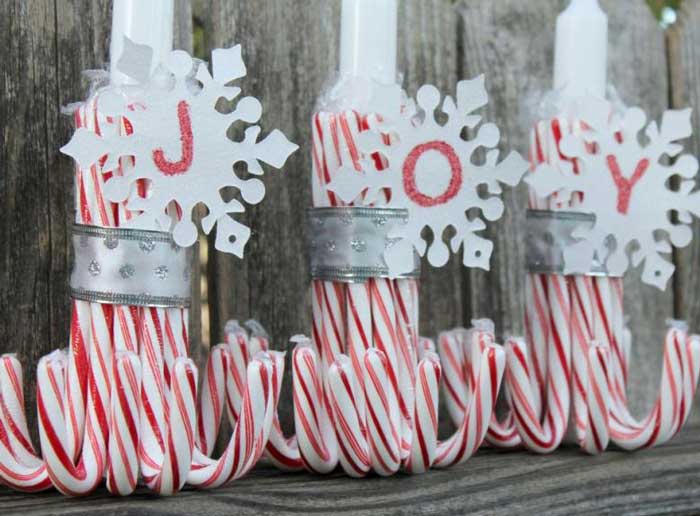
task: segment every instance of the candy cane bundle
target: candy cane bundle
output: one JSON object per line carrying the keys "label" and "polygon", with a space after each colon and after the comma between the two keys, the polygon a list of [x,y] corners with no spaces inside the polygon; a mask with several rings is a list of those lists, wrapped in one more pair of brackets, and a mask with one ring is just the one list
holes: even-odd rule
{"label": "candy cane bundle", "polygon": [[[501,217],[500,184],[515,185],[528,166],[516,153],[498,162],[498,132],[493,124],[485,124],[471,141],[462,140],[462,130],[476,127],[479,118],[470,114],[488,101],[482,78],[458,83],[456,101],[445,97],[442,109],[451,122],[440,126],[434,116],[442,97],[434,86],[423,86],[414,100],[409,100],[396,83],[396,0],[344,0],[341,29],[341,61],[339,81],[322,96],[312,120],[312,186],[314,207],[309,211],[313,325],[311,339],[297,335],[292,358],[296,436],[287,440],[280,434],[268,454],[273,462],[288,469],[302,466],[315,473],[328,473],[339,464],[349,476],[362,477],[372,471],[385,476],[403,469],[414,473],[462,462],[474,453],[487,434],[505,365],[504,350],[491,342],[469,354],[470,378],[459,377],[462,407],[456,418],[458,431],[445,442],[437,441],[438,388],[441,374],[440,359],[418,333],[418,279],[420,259],[428,247],[420,232],[428,225],[436,236],[427,254],[432,265],[444,265],[450,253],[441,236],[449,225],[455,229],[452,251],[464,248],[464,265],[487,268],[493,244],[475,234],[485,226],[481,219],[467,219],[464,212],[477,207],[489,221]],[[476,167],[470,157],[481,146],[488,150],[485,165]],[[480,182],[489,185],[487,199],[475,191]],[[450,333],[443,338],[456,341],[457,336]]]}
{"label": "candy cane bundle", "polygon": [[[251,231],[229,215],[245,210],[241,202],[221,199],[221,187],[237,187],[245,201],[254,204],[262,201],[264,189],[260,180],[242,180],[221,163],[247,162],[248,170],[261,175],[261,160],[280,168],[295,147],[277,130],[258,143],[259,126],[250,127],[241,142],[231,142],[225,131],[236,120],[254,123],[260,118],[261,104],[251,96],[239,101],[233,111],[224,115],[215,106],[222,96],[232,100],[240,90],[226,85],[246,74],[239,47],[214,50],[212,71],[183,51],[171,51],[173,1],[150,3],[120,0],[114,4],[111,78],[75,109],[76,133],[62,151],[76,159],[76,223],[73,229],[75,263],[71,280],[73,312],[69,350],[53,352],[39,361],[37,393],[41,454],[37,454],[29,439],[23,404],[20,366],[15,356],[3,356],[0,378],[0,479],[13,488],[32,491],[54,487],[68,495],[86,495],[103,482],[113,494],[131,494],[140,480],[155,493],[170,496],[187,484],[202,488],[221,486],[244,475],[261,458],[274,424],[283,360],[263,346],[246,356],[244,364],[236,363],[240,350],[230,343],[212,350],[198,407],[198,373],[189,355],[188,314],[192,257],[190,246],[198,239],[192,211],[201,201],[210,209],[202,224],[207,233],[217,224],[217,249],[241,255]],[[223,397],[231,387],[226,376],[235,369],[239,380],[237,397],[229,396],[233,433],[221,458],[210,458],[222,414]]]}
{"label": "candy cane bundle", "polygon": [[[527,225],[528,268],[525,311],[526,339],[509,339],[506,344],[508,354],[507,395],[511,411],[503,422],[492,421],[489,441],[498,446],[513,446],[521,443],[534,452],[548,453],[560,446],[571,422],[571,434],[585,451],[594,455],[605,450],[610,441],[627,450],[660,444],[672,437],[686,420],[698,378],[697,337],[688,337],[683,325],[672,327],[666,336],[660,393],[649,415],[638,422],[629,412],[627,403],[630,335],[624,324],[622,278],[629,264],[643,265],[642,280],[663,289],[674,269],[663,255],[671,252],[671,245],[684,246],[691,240],[687,225],[700,211],[693,190],[698,167],[696,159],[682,155],[671,168],[665,163],[668,157],[676,158],[683,149],[677,142],[690,135],[689,110],[665,112],[660,126],[648,122],[640,108],[621,109],[604,100],[606,85],[607,18],[595,0],[573,0],[557,21],[554,91],[544,98],[540,108],[546,115],[535,125],[530,141],[531,191]],[[682,177],[679,191],[668,190],[670,175]],[[668,210],[679,210],[679,223],[673,222]],[[644,131],[645,142],[638,137]]]}

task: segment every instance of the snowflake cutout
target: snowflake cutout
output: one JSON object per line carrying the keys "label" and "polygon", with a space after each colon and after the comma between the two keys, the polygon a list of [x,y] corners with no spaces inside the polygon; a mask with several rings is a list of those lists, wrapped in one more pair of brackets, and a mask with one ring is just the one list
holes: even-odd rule
{"label": "snowflake cutout", "polygon": [[[515,187],[528,168],[528,163],[513,151],[499,164],[497,146],[501,136],[495,124],[487,123],[480,126],[473,139],[463,139],[463,129],[475,130],[482,118],[472,113],[487,104],[488,98],[484,85],[484,77],[458,82],[456,102],[448,95],[442,103],[441,110],[448,119],[443,125],[435,118],[442,96],[436,87],[427,84],[419,89],[415,104],[409,103],[409,108],[388,110],[379,113],[368,130],[359,134],[358,146],[368,157],[376,152],[386,158],[387,169],[377,169],[373,160],[363,160],[361,173],[352,168],[342,169],[328,187],[344,201],[367,205],[382,204],[382,192],[390,192],[389,206],[408,210],[408,219],[406,225],[393,227],[390,237],[397,239],[385,252],[385,260],[393,274],[404,272],[413,266],[413,249],[423,256],[427,253],[429,262],[436,267],[445,266],[451,253],[443,239],[444,231],[450,226],[455,232],[449,247],[456,254],[463,245],[463,264],[488,270],[494,243],[476,234],[487,226],[480,216],[470,218],[466,212],[477,208],[487,221],[496,221],[504,213],[504,204],[499,196],[502,192],[500,183]],[[487,150],[483,164],[475,164],[473,158],[479,147]],[[434,236],[430,248],[421,233],[425,227],[430,227]],[[384,105],[398,106],[396,101]]]}
{"label": "snowflake cutout", "polygon": [[[647,115],[640,108],[631,108],[616,114],[609,102],[601,99],[588,98],[578,101],[569,116],[580,121],[583,128],[580,135],[566,134],[559,143],[562,154],[575,161],[563,162],[565,171],[542,163],[526,180],[541,198],[560,193],[565,198],[577,191],[581,198],[575,210],[596,215],[593,228],[577,228],[572,235],[577,241],[564,249],[565,274],[587,273],[596,254],[612,276],[623,276],[630,264],[636,268],[643,264],[642,280],[661,289],[665,288],[676,267],[664,256],[672,253],[672,246],[681,247],[688,245],[692,239],[691,214],[700,215],[700,193],[693,192],[698,166],[697,158],[686,154],[680,155],[684,148],[676,142],[691,136],[690,109],[665,111],[660,127],[653,121],[647,125]],[[679,179],[678,188],[672,187],[674,175]]]}
{"label": "snowflake cutout", "polygon": [[[209,212],[202,220],[202,228],[207,234],[217,225],[216,249],[242,257],[251,229],[233,219],[232,214],[243,213],[246,207],[238,199],[224,200],[222,189],[234,188],[246,204],[255,205],[263,200],[265,185],[257,178],[240,178],[234,170],[234,164],[244,162],[250,175],[263,175],[261,161],[279,169],[297,148],[277,129],[258,142],[261,129],[258,125],[248,126],[241,141],[234,141],[227,136],[228,129],[237,122],[256,124],[262,115],[261,103],[253,97],[242,97],[228,113],[216,109],[221,98],[231,102],[239,96],[241,89],[228,84],[246,75],[240,45],[225,49],[215,49],[212,54],[212,74],[204,63],[179,50],[174,51],[151,73],[153,49],[132,42],[126,38],[124,53],[118,63],[118,68],[137,84],[126,86],[107,86],[97,93],[98,109],[114,121],[103,126],[100,134],[79,127],[62,152],[73,157],[80,167],[99,166],[104,173],[116,169],[122,156],[134,157],[133,167],[124,167],[122,175],[115,175],[105,184],[105,195],[113,202],[126,201],[128,209],[140,213],[129,225],[146,229],[172,230],[175,243],[184,248],[197,242],[197,229],[192,219],[193,209],[202,202]],[[143,180],[150,184],[148,196],[136,195],[135,182]],[[179,220],[173,221],[171,203],[176,203],[182,214]],[[129,129],[126,134],[118,129],[122,118]]]}

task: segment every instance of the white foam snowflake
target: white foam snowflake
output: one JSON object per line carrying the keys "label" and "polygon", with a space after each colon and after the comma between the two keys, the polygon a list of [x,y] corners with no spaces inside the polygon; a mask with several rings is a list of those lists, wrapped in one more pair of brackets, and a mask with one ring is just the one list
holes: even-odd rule
{"label": "white foam snowflake", "polygon": [[[472,80],[458,82],[456,102],[448,95],[442,103],[441,110],[448,119],[443,125],[435,118],[442,96],[436,87],[427,84],[418,90],[415,107],[409,102],[410,109],[383,110],[358,139],[358,145],[366,156],[379,153],[386,158],[386,169],[377,169],[374,160],[364,160],[361,173],[351,168],[341,170],[328,187],[345,201],[368,205],[382,204],[382,192],[390,191],[389,206],[408,210],[407,225],[395,228],[391,236],[398,240],[385,251],[385,259],[392,272],[400,273],[413,265],[413,248],[423,257],[428,245],[421,233],[425,227],[430,227],[434,237],[427,254],[430,264],[439,267],[447,262],[450,252],[443,240],[444,231],[451,226],[455,233],[450,242],[451,249],[456,254],[463,245],[463,264],[467,266],[488,269],[493,248],[493,242],[476,234],[487,226],[480,216],[470,218],[466,211],[477,208],[487,221],[499,220],[504,211],[504,204],[499,196],[502,192],[500,183],[515,186],[528,168],[528,163],[513,151],[502,162],[498,163],[500,132],[494,124],[487,123],[480,126],[473,139],[465,139],[462,135],[465,128],[474,130],[481,121],[481,116],[472,113],[487,104],[488,98],[484,85],[484,76]],[[483,164],[474,164],[474,154],[482,147],[487,150]],[[395,101],[385,105],[399,106]]]}
{"label": "white foam snowflake", "polygon": [[[265,195],[265,186],[258,178],[240,178],[233,166],[241,162],[246,164],[248,173],[259,176],[263,173],[261,161],[279,169],[297,148],[277,129],[258,142],[261,129],[258,125],[248,126],[241,141],[233,141],[226,133],[235,122],[254,124],[259,121],[262,111],[261,103],[253,97],[242,97],[231,111],[218,110],[217,105],[222,98],[231,102],[240,95],[241,89],[228,84],[246,75],[240,46],[212,51],[212,73],[205,64],[181,50],[172,51],[158,67],[152,67],[153,51],[149,47],[136,44],[126,39],[124,53],[118,64],[119,69],[136,83],[128,86],[107,86],[97,93],[98,110],[116,120],[111,127],[104,125],[100,135],[80,127],[62,151],[74,158],[81,167],[98,166],[105,172],[117,169],[121,156],[134,157],[133,166],[124,167],[122,175],[115,174],[105,185],[105,194],[114,202],[126,201],[129,209],[140,213],[130,225],[149,229],[172,230],[175,242],[182,246],[190,246],[197,240],[197,229],[192,219],[193,209],[202,202],[209,212],[202,220],[202,228],[207,234],[217,225],[216,249],[242,256],[251,229],[233,219],[232,214],[245,212],[245,206],[237,199],[227,200],[221,195],[228,187],[237,190],[244,202],[252,205],[259,203]],[[148,196],[136,195],[135,183],[142,180],[149,182]],[[174,224],[167,207],[175,202],[183,215]],[[130,131],[117,130],[123,117]]]}
{"label": "white foam snowflake", "polygon": [[[637,267],[644,263],[642,280],[663,290],[676,267],[663,255],[671,254],[673,246],[682,247],[691,243],[691,214],[700,215],[700,194],[693,192],[698,166],[697,158],[681,154],[683,147],[676,142],[691,135],[690,110],[671,110],[664,113],[660,127],[653,121],[647,125],[647,117],[640,108],[630,108],[620,113],[613,110],[610,103],[602,99],[586,98],[577,102],[568,117],[583,122],[581,134],[565,134],[560,143],[561,154],[576,161],[562,161],[563,171],[543,163],[526,180],[542,198],[558,193],[566,198],[578,191],[580,200],[575,210],[595,215],[594,226],[577,228],[572,235],[577,241],[564,249],[565,274],[587,273],[595,256],[606,265],[609,274],[622,276],[630,265]],[[672,176],[679,177],[678,186],[673,186]]]}

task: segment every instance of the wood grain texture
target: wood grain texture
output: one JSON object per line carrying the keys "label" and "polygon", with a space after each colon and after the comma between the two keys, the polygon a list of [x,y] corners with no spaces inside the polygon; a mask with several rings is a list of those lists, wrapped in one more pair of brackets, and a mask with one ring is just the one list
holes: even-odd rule
{"label": "wood grain texture", "polygon": [[0,334],[3,338],[2,352],[18,352],[24,365],[26,401],[33,422],[35,370],[39,357],[53,349],[67,346],[70,315],[68,280],[70,272],[70,224],[73,219],[74,202],[72,198],[73,164],[57,150],[70,138],[72,119],[59,113],[62,106],[80,99],[86,90],[86,83],[81,77],[82,70],[101,67],[106,61],[108,46],[107,33],[108,3],[85,0],[61,3],[59,10],[54,2],[7,1],[0,4],[0,21],[3,37],[2,101],[0,105],[0,122],[3,138],[0,148],[0,202],[6,214],[0,225],[2,266],[0,270]]}
{"label": "wood grain texture", "polygon": [[[688,152],[696,156],[700,153],[700,0],[685,0],[679,15],[679,22],[670,29],[667,37],[671,90],[671,104],[674,109],[693,108],[692,123],[694,133],[691,139],[686,142]],[[677,268],[674,278],[674,286],[676,317],[687,321],[692,332],[700,332],[700,276],[697,272],[700,262],[700,241],[697,237],[700,233],[700,222],[696,219],[692,224],[694,241],[686,248],[675,251],[675,261]],[[700,415],[696,410],[695,421],[700,420]],[[700,401],[700,395],[695,402]]]}
{"label": "wood grain texture", "polygon": [[[263,106],[262,126],[264,134],[277,127],[301,147],[288,161],[283,172],[267,169],[263,179],[267,192],[264,202],[250,209],[242,219],[253,231],[247,247],[245,260],[215,252],[211,238],[208,266],[211,340],[213,344],[221,341],[223,327],[227,319],[258,319],[270,333],[274,349],[286,349],[290,335],[310,332],[310,300],[306,248],[305,209],[311,205],[310,184],[311,159],[308,143],[311,139],[311,115],[318,94],[336,66],[337,46],[336,24],[339,14],[339,3],[316,0],[306,1],[303,10],[295,0],[263,0],[255,1],[214,0],[202,12],[207,50],[244,41],[243,55],[249,75],[239,83],[244,93],[261,99]],[[286,375],[281,404],[286,427],[291,421],[291,375]]]}
{"label": "wood grain texture", "polygon": [[172,498],[157,498],[142,490],[128,498],[115,498],[102,491],[84,499],[69,499],[54,493],[22,495],[0,488],[4,514],[101,515],[141,515],[145,516],[205,514],[209,516],[309,515],[342,515],[373,516],[419,514],[426,515],[455,515],[478,514],[499,515],[522,514],[572,515],[583,514],[697,514],[700,509],[700,485],[697,481],[697,473],[700,468],[700,427],[691,427],[669,445],[632,454],[613,450],[597,457],[586,456],[573,449],[562,449],[546,457],[520,452],[482,451],[462,466],[415,476],[399,475],[387,478],[350,479],[340,474],[321,477],[304,474],[285,474],[261,465],[249,475],[228,487],[212,491],[185,491]]}
{"label": "wood grain texture", "polygon": [[[470,78],[485,73],[489,104],[483,111],[485,119],[498,125],[502,136],[501,142],[502,158],[511,150],[516,150],[526,157],[528,150],[528,136],[535,113],[527,107],[552,86],[553,32],[559,2],[555,0],[540,0],[536,2],[523,2],[519,0],[463,0],[458,3],[460,37],[459,78]],[[490,272],[471,270],[465,283],[465,297],[468,301],[464,319],[486,317],[494,319],[498,335],[523,333],[524,282],[525,278],[523,228],[527,203],[527,188],[522,185],[515,189],[506,188],[503,197],[506,208],[505,216],[496,223],[490,223],[485,233],[495,243]]]}
{"label": "wood grain texture", "polygon": [[[602,0],[601,5],[609,16],[609,82],[615,86],[626,105],[643,107],[651,120],[659,120],[664,110],[668,108],[669,91],[665,39],[663,31],[643,0],[631,0],[623,2],[612,0]],[[641,283],[639,270],[630,270],[625,280],[625,313],[629,320],[633,335],[633,341],[629,387],[631,407],[636,415],[646,413],[656,397],[662,368],[663,339],[667,329],[666,320],[674,315],[672,281],[665,292]]]}

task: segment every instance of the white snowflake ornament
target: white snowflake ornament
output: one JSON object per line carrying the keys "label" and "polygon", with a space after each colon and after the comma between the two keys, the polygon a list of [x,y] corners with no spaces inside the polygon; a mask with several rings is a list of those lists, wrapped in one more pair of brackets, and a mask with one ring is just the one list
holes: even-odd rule
{"label": "white snowflake ornament", "polygon": [[[570,193],[577,192],[581,195],[574,210],[595,215],[595,223],[590,229],[577,228],[572,235],[578,241],[564,249],[565,274],[587,273],[595,256],[606,266],[608,273],[614,276],[623,276],[630,264],[636,268],[643,263],[642,280],[663,290],[676,267],[664,256],[672,253],[672,246],[683,247],[691,242],[691,214],[700,215],[700,194],[694,191],[698,160],[689,154],[680,155],[684,148],[676,142],[691,136],[690,109],[664,112],[660,128],[654,121],[648,124],[646,114],[639,108],[631,108],[619,113],[615,112],[610,103],[602,99],[586,98],[577,103],[569,116],[583,123],[581,134],[566,134],[560,144],[561,153],[576,162],[562,162],[570,169],[562,171],[545,164],[539,166],[526,180],[541,198],[557,193],[567,199]],[[670,179],[674,176],[679,179],[677,188]]]}
{"label": "white snowflake ornament", "polygon": [[[401,273],[412,264],[411,256],[414,248],[422,257],[427,253],[429,262],[437,268],[447,263],[450,251],[443,241],[444,231],[451,226],[455,233],[450,242],[451,251],[457,253],[463,245],[463,264],[488,270],[493,247],[492,242],[476,234],[487,226],[481,217],[470,218],[466,212],[477,208],[486,220],[495,221],[503,215],[504,205],[499,196],[502,192],[500,183],[515,186],[528,168],[528,163],[515,152],[510,153],[502,162],[498,163],[500,132],[493,123],[481,124],[472,140],[462,136],[465,127],[474,131],[481,121],[481,116],[472,113],[487,104],[488,98],[484,85],[484,76],[472,80],[458,82],[456,101],[447,95],[442,103],[441,110],[448,118],[443,125],[435,119],[442,98],[438,89],[428,84],[418,90],[415,107],[409,102],[409,109],[380,112],[368,130],[359,134],[358,145],[367,157],[377,152],[386,158],[387,168],[379,170],[370,159],[363,162],[362,173],[350,168],[341,170],[328,187],[346,202],[368,205],[382,204],[382,192],[389,192],[390,201],[385,205],[408,210],[408,223],[390,235],[397,240],[385,253],[385,261],[393,273]],[[484,164],[475,164],[473,157],[479,148],[487,150]],[[430,248],[421,233],[428,226],[434,235]],[[385,103],[396,107],[396,101]]]}
{"label": "white snowflake ornament", "polygon": [[[242,257],[245,245],[250,235],[250,229],[232,218],[232,214],[245,212],[245,207],[238,199],[224,200],[222,190],[232,187],[239,192],[243,202],[252,205],[259,203],[265,195],[265,186],[258,178],[242,178],[233,170],[236,163],[245,163],[248,173],[256,176],[263,175],[261,161],[279,169],[297,148],[277,129],[258,142],[261,129],[257,124],[247,128],[241,141],[234,141],[227,136],[228,129],[237,122],[256,124],[262,113],[261,103],[251,96],[241,98],[230,113],[217,110],[217,104],[222,98],[232,102],[242,91],[227,84],[246,75],[240,46],[212,51],[212,74],[205,64],[181,50],[173,51],[151,74],[153,49],[126,40],[124,53],[118,64],[120,70],[136,82],[132,86],[108,86],[97,93],[98,110],[114,120],[112,127],[105,126],[99,135],[80,127],[62,151],[72,156],[83,169],[96,164],[104,172],[117,169],[120,157],[134,157],[133,167],[124,167],[122,175],[115,174],[105,185],[106,196],[113,202],[127,201],[127,209],[140,213],[130,225],[145,229],[172,230],[175,243],[186,248],[197,241],[197,229],[192,219],[193,209],[202,202],[209,212],[202,220],[202,228],[207,234],[217,225],[216,249]],[[135,182],[143,180],[149,182],[148,196],[136,196]],[[183,214],[174,224],[167,208],[175,202]],[[128,129],[125,134],[118,129],[123,118]]]}

